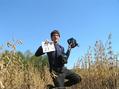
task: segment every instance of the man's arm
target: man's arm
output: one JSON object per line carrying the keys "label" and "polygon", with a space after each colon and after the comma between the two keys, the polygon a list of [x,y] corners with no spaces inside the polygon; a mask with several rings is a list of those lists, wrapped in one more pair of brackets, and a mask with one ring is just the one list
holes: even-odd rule
{"label": "man's arm", "polygon": [[44,54],[43,51],[42,46],[40,46],[37,50],[35,54],[35,56],[40,56]]}
{"label": "man's arm", "polygon": [[62,63],[65,64],[66,64],[70,54],[71,49],[69,47],[66,53],[64,52],[64,48],[62,46],[62,48],[63,52],[62,50],[63,54],[59,57],[62,59]]}
{"label": "man's arm", "polygon": [[67,58],[68,60],[71,50],[70,44],[69,46],[66,53]]}

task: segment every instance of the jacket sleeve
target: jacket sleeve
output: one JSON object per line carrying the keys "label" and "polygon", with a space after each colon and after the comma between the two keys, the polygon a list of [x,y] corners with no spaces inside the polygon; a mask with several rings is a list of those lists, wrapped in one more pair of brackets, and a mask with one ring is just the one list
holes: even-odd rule
{"label": "jacket sleeve", "polygon": [[40,56],[44,54],[43,51],[42,46],[40,46],[37,50],[35,54],[35,56]]}
{"label": "jacket sleeve", "polygon": [[68,60],[70,53],[71,49],[69,47],[66,52],[66,54],[65,52],[63,47],[62,46],[63,54],[67,55],[66,56]]}
{"label": "jacket sleeve", "polygon": [[65,64],[66,64],[70,54],[70,50],[69,48],[65,54],[63,46],[62,48],[63,54],[61,55],[62,63]]}
{"label": "jacket sleeve", "polygon": [[66,55],[68,60],[71,50],[69,49],[67,49]]}

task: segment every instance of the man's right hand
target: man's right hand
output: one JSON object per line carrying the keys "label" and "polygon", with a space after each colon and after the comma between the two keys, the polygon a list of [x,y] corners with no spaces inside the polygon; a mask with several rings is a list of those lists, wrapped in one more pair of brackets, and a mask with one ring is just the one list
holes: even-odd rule
{"label": "man's right hand", "polygon": [[53,72],[54,71],[50,72],[50,74],[52,78],[56,78],[58,76]]}

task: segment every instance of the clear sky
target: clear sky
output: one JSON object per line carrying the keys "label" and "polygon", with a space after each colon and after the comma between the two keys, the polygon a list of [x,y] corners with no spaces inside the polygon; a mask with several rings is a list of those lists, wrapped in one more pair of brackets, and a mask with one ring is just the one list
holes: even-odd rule
{"label": "clear sky", "polygon": [[59,30],[61,34],[61,38],[60,42],[67,50],[67,39],[71,37],[72,37],[76,38],[80,45],[80,47],[72,50],[69,60],[69,62],[67,65],[68,67],[72,67],[77,59],[81,56],[85,54],[87,50],[89,45],[93,46],[96,40],[101,40],[104,42],[106,41],[109,33],[111,32],[112,34],[112,42],[113,50],[117,52],[119,52],[119,41],[118,43],[119,35],[119,0],[0,0],[0,45],[1,45],[7,41],[11,40],[13,36],[15,39],[19,39],[23,41],[23,45],[20,46],[16,49],[23,52],[29,49],[30,50],[34,53],[44,39],[50,39],[50,33],[53,29],[57,29]]}

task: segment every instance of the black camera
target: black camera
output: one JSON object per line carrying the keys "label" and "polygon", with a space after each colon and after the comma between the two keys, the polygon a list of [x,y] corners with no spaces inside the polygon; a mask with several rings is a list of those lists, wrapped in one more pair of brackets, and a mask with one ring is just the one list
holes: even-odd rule
{"label": "black camera", "polygon": [[61,54],[63,55],[60,55],[58,59],[59,59],[59,60],[62,64],[66,64],[67,62],[68,57],[67,56],[66,54]]}
{"label": "black camera", "polygon": [[72,37],[73,38],[71,38],[67,40],[68,44],[72,47],[71,48],[77,47],[75,46],[78,46],[78,44],[76,40]]}

